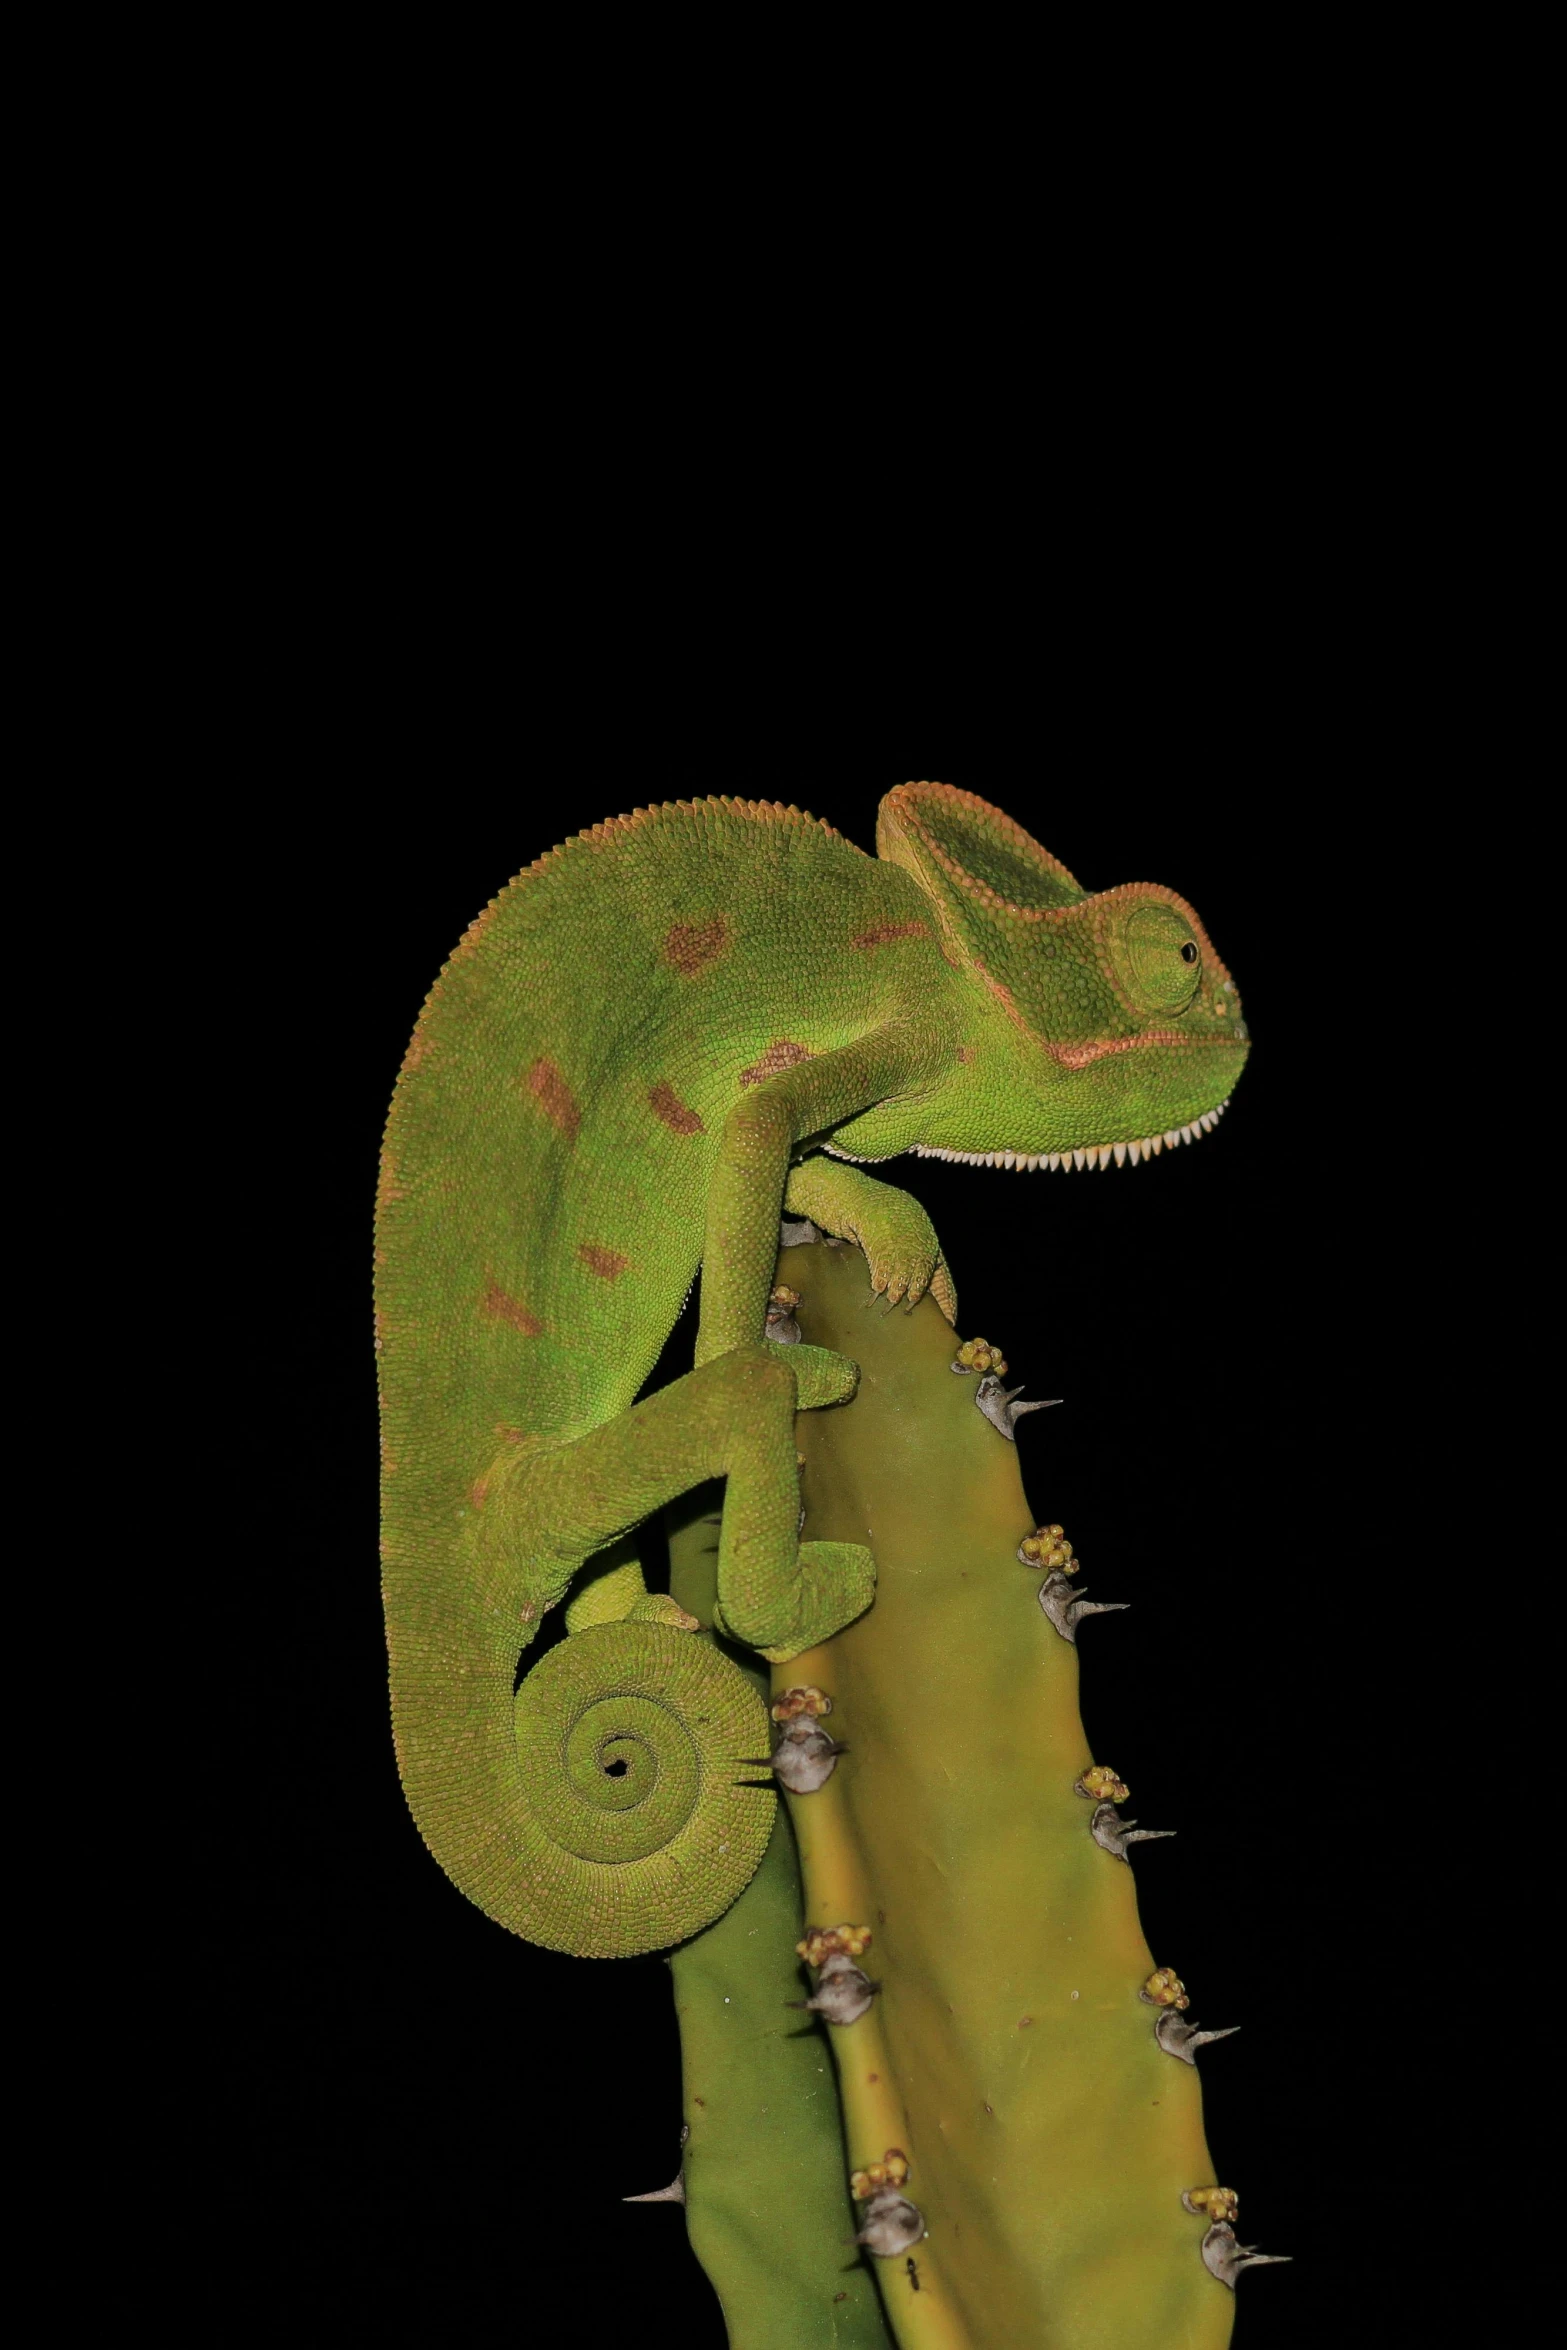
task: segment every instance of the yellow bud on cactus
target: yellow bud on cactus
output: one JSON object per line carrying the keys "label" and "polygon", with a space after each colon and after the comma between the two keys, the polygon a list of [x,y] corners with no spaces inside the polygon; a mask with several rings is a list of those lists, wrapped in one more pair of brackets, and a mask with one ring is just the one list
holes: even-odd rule
{"label": "yellow bud on cactus", "polygon": [[1182,2198],[1187,2207],[1213,2221],[1233,2222],[1238,2210],[1238,2194],[1233,2190],[1220,2186],[1188,2189]]}
{"label": "yellow bud on cactus", "polygon": [[1189,2000],[1183,1984],[1171,1968],[1158,1968],[1150,1975],[1139,1994],[1146,2002],[1164,2007],[1187,2008]]}

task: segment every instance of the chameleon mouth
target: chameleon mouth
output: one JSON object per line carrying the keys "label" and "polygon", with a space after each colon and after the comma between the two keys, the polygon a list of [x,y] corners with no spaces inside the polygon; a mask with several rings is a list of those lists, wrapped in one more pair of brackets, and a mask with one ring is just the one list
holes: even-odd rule
{"label": "chameleon mouth", "polygon": [[1195,1141],[1213,1130],[1228,1104],[1227,1099],[1184,1126],[1136,1140],[1102,1144],[1050,1153],[996,1152],[968,1152],[933,1146],[913,1145],[915,1155],[980,1166],[1002,1167],[1012,1171],[1069,1170],[1132,1164]]}

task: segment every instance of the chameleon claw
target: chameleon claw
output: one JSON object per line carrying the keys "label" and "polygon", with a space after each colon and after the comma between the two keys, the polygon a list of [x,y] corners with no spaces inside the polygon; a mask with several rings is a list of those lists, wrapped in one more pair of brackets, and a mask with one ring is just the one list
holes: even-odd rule
{"label": "chameleon claw", "polygon": [[1091,1835],[1099,1846],[1123,1862],[1129,1862],[1125,1847],[1131,1843],[1174,1836],[1177,1831],[1144,1831],[1133,1822],[1121,1820],[1113,1804],[1101,1801],[1096,1807],[1090,1822]]}
{"label": "chameleon claw", "polygon": [[[684,2204],[686,2200],[682,2165],[674,2180],[665,2188],[639,2195],[622,2198],[622,2202],[631,2203],[672,2202]],[[681,2144],[683,2148],[689,2137],[689,2125],[681,2127]]]}
{"label": "chameleon claw", "polygon": [[1020,1404],[1014,1399],[1023,1393],[1023,1386],[1010,1391],[1005,1390],[999,1377],[993,1373],[981,1378],[975,1391],[974,1402],[983,1415],[1010,1441],[1015,1441],[1015,1423],[1018,1418],[1029,1412],[1051,1407],[1063,1400],[1058,1398]]}
{"label": "chameleon claw", "polygon": [[1195,2050],[1201,2046],[1231,2035],[1242,2027],[1228,2027],[1218,2030],[1202,2030],[1186,2017],[1173,2009],[1165,2009],[1155,2021],[1154,2032],[1160,2050],[1195,2066]]}
{"label": "chameleon claw", "polygon": [[1119,1612],[1129,1607],[1132,1603],[1096,1603],[1074,1593],[1066,1574],[1053,1571],[1039,1588],[1038,1597],[1041,1608],[1060,1636],[1075,1645],[1077,1624],[1085,1617],[1100,1612]]}
{"label": "chameleon claw", "polygon": [[1207,2229],[1201,2244],[1202,2259],[1209,2272],[1233,2291],[1237,2275],[1249,2266],[1290,2262],[1294,2256],[1265,2254],[1237,2242],[1234,2229],[1227,2221],[1217,2221]]}

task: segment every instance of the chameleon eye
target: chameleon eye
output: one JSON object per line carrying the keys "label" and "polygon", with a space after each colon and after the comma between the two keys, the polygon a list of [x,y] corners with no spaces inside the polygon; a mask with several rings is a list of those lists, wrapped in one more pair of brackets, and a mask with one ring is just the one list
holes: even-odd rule
{"label": "chameleon eye", "polygon": [[1199,983],[1200,950],[1185,915],[1169,903],[1150,898],[1131,905],[1111,931],[1109,941],[1121,981],[1134,1005],[1146,1015],[1179,1015],[1192,1003]]}

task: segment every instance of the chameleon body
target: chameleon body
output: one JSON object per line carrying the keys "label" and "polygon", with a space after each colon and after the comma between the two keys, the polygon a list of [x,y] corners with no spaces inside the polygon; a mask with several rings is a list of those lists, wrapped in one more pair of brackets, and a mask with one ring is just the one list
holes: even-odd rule
{"label": "chameleon body", "polygon": [[[743,1759],[767,1752],[767,1710],[735,1647],[784,1665],[866,1616],[877,1589],[872,1544],[834,1529],[801,1541],[795,1414],[849,1399],[858,1374],[837,1348],[765,1340],[782,1213],[859,1244],[875,1294],[912,1309],[927,1292],[950,1323],[957,1301],[924,1210],[853,1165],[916,1150],[1003,1166],[1105,1167],[1155,1154],[1214,1121],[1249,1049],[1235,989],[1189,905],[1151,883],[1090,895],[1029,835],[972,795],[919,783],[883,802],[874,860],[799,811],[732,799],[665,806],[596,826],[519,875],[470,927],[427,1000],[399,1077],[383,1147],[376,1234],[384,1591],[398,1768],[419,1831],[457,1886],[508,1929],[556,1949],[604,1957],[692,1942],[737,1904],[771,1848],[776,1798]],[[726,1480],[708,1613],[645,1589],[632,1538],[644,1519],[714,1477]],[[699,1270],[702,1303],[693,1372],[636,1403]],[[576,1584],[564,1639],[518,1679],[543,1618]]]}

